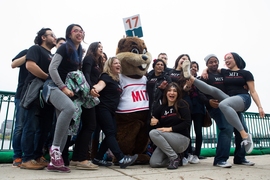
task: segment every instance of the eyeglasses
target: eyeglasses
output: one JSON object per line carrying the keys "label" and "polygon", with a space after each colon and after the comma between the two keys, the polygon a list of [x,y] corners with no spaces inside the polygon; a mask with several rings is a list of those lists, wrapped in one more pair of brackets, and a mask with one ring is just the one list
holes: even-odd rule
{"label": "eyeglasses", "polygon": [[55,35],[53,34],[46,34],[43,36],[50,36],[56,39],[57,39]]}
{"label": "eyeglasses", "polygon": [[84,34],[86,33],[82,30],[76,29],[72,30],[71,32]]}
{"label": "eyeglasses", "polygon": [[233,59],[234,58],[230,56],[226,58],[225,59],[224,61]]}

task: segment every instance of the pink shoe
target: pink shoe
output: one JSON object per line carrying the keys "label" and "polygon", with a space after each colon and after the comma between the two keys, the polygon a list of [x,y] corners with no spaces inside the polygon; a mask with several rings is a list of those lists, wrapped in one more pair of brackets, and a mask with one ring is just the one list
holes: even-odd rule
{"label": "pink shoe", "polygon": [[49,153],[50,154],[51,162],[54,167],[62,167],[64,166],[64,162],[62,156],[62,154],[59,149],[53,149],[53,151],[51,147]]}

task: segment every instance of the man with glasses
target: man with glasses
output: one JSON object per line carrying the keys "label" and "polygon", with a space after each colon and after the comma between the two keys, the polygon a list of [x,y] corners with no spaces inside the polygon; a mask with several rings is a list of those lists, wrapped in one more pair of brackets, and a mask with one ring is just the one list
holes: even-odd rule
{"label": "man with glasses", "polygon": [[56,44],[56,38],[54,34],[50,28],[42,28],[37,34],[35,41],[36,45],[31,46],[28,50],[26,57],[26,68],[29,72],[26,78],[24,86],[22,92],[21,105],[25,111],[25,117],[23,125],[22,139],[21,140],[23,155],[22,160],[21,169],[44,169],[48,163],[44,157],[42,157],[42,148],[50,130],[52,123],[54,108],[46,104],[42,104],[39,94],[44,82],[48,76],[48,68],[52,58],[51,50]]}

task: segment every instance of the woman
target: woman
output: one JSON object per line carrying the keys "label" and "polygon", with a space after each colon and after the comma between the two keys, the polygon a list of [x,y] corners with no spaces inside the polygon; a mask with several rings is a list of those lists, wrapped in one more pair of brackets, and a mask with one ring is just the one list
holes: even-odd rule
{"label": "woman", "polygon": [[[103,51],[103,47],[101,43],[99,42],[95,42],[91,44],[88,51],[89,51],[89,57],[84,59],[87,62],[84,62],[86,67],[88,66],[88,68],[83,68],[85,73],[88,78],[88,79],[92,79],[91,85],[97,84],[98,83],[98,79],[99,75],[97,78],[94,78],[89,74],[94,73],[93,76],[96,77],[97,74],[101,74],[104,65],[107,60],[107,55]],[[93,160],[97,153],[100,141],[100,133],[101,131],[99,125],[97,124],[95,129],[93,133],[91,138],[89,147],[90,151],[90,159]],[[96,68],[91,70],[90,66],[94,67]],[[92,55],[92,61],[91,58],[90,58]],[[98,69],[98,72],[95,70]],[[92,62],[91,64],[89,63]]]}
{"label": "woman", "polygon": [[120,97],[122,90],[119,84],[119,75],[121,71],[121,66],[120,61],[115,57],[113,57],[108,59],[105,63],[103,72],[100,77],[98,82],[91,90],[91,95],[95,97],[99,97],[100,103],[96,108],[97,117],[98,121],[98,124],[105,135],[105,137],[101,143],[100,147],[96,156],[93,160],[93,163],[102,166],[110,166],[113,164],[102,159],[104,155],[109,148],[119,162],[120,168],[125,168],[130,165],[134,163],[138,156],[137,154],[133,156],[124,155],[120,149],[118,143],[116,139],[116,130],[115,111],[119,103]]}
{"label": "woman", "polygon": [[[189,105],[189,109],[192,114],[193,107],[191,99],[189,95],[189,92],[191,88],[191,86],[188,86],[187,81],[183,74],[182,65],[185,60],[191,61],[190,56],[187,54],[180,54],[175,61],[175,63],[174,67],[169,73],[170,76],[173,82],[177,83],[180,87],[182,91],[182,97]],[[190,149],[191,147],[185,151],[183,161],[183,165],[187,165],[192,159],[193,157],[190,152],[193,149]]]}
{"label": "woman", "polygon": [[[192,147],[190,142],[189,149],[189,153],[194,155],[189,155],[192,157],[188,159],[191,164],[195,164],[199,163],[199,158],[201,150],[202,140],[203,142],[202,131],[203,121],[206,111],[205,104],[204,106],[203,99],[203,94],[193,85],[191,85],[191,89],[189,91],[189,96],[191,100],[192,104],[192,108],[191,117],[193,122],[195,134],[196,135],[195,144],[195,150],[196,151],[192,152]],[[192,76],[197,77],[197,73],[199,69],[199,66],[197,62],[195,61],[191,61],[191,72]]]}
{"label": "woman", "polygon": [[[204,93],[212,96],[219,101],[219,107],[228,122],[239,131],[243,140],[241,144],[245,146],[246,153],[251,153],[253,149],[253,143],[251,134],[250,134],[245,131],[237,113],[246,111],[250,106],[252,97],[258,108],[261,119],[265,116],[265,114],[261,105],[259,97],[255,89],[254,80],[252,73],[250,71],[244,70],[246,63],[237,53],[232,52],[225,55],[225,63],[228,69],[221,69],[220,72],[223,77],[223,80],[226,94],[222,91],[199,80],[190,75],[190,62],[185,61],[183,65],[184,71],[184,76],[190,80],[198,89]],[[245,88],[246,85],[249,88]]]}
{"label": "woman", "polygon": [[77,24],[72,24],[67,27],[66,32],[66,43],[58,48],[50,64],[49,69],[49,76],[44,84],[43,93],[45,100],[50,103],[55,107],[57,118],[53,140],[52,145],[49,151],[50,157],[50,162],[46,169],[49,171],[70,172],[70,169],[64,165],[61,151],[62,152],[66,143],[68,135],[68,129],[74,113],[76,110],[73,102],[71,98],[75,97],[74,96],[74,92],[70,89],[68,89],[65,83],[67,75],[70,72],[79,70],[81,68],[82,60],[82,48],[81,43],[84,38],[84,32],[81,26]]}
{"label": "woman", "polygon": [[[95,107],[91,108],[86,108],[82,107],[81,122],[81,126],[78,134],[75,140],[75,145],[73,155],[70,162],[70,166],[74,166],[78,169],[86,169],[93,170],[98,168],[98,166],[94,164],[89,161],[89,144],[91,140],[92,135],[96,127],[96,116]],[[82,71],[88,84],[92,88],[94,84],[96,84],[101,73],[103,69],[103,64],[101,63],[102,59],[103,49],[101,42],[94,42],[89,45],[86,55],[83,60]]]}
{"label": "woman", "polygon": [[[167,84],[171,82],[171,80],[169,76],[165,71],[166,67],[166,63],[161,59],[155,59],[152,66],[153,66],[153,70],[149,72],[149,74],[147,76],[147,80],[146,89],[148,94],[149,100],[149,114],[148,121],[150,121],[152,117],[154,110],[159,106],[160,106],[162,101],[164,88],[165,88]],[[156,147],[150,139],[149,145],[148,143],[147,153],[150,157]]]}
{"label": "woman", "polygon": [[166,69],[166,65],[164,61],[160,59],[156,59],[153,63],[153,71],[147,75],[147,85],[146,87],[149,98],[149,103],[150,115],[150,119],[155,108],[162,104],[161,103],[161,102],[163,95],[164,88],[165,88],[167,84],[171,82],[171,80],[167,73],[163,71]]}
{"label": "woman", "polygon": [[184,152],[187,148],[189,144],[190,140],[189,128],[191,123],[191,118],[189,109],[187,103],[181,97],[181,90],[177,83],[171,83],[165,88],[163,97],[162,104],[154,113],[150,123],[152,129],[149,134],[152,141],[157,147],[154,151],[150,159],[150,166],[154,168],[167,166],[168,169],[177,169],[179,165],[182,166],[182,158],[180,154]]}

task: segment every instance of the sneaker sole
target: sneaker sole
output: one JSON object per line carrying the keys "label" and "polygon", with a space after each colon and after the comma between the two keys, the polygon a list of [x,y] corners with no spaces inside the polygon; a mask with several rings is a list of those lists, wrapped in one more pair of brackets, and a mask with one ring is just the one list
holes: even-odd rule
{"label": "sneaker sole", "polygon": [[198,164],[199,162],[200,161],[196,162],[193,162],[191,161],[188,163],[193,164]]}
{"label": "sneaker sole", "polygon": [[233,166],[229,163],[227,163],[223,165],[216,164],[212,166],[214,166],[224,168],[231,168]]}
{"label": "sneaker sole", "polygon": [[49,172],[55,172],[66,173],[70,173],[71,171],[70,170],[68,171],[54,170],[45,169]]}
{"label": "sneaker sole", "polygon": [[76,169],[79,170],[98,170],[99,168],[98,167],[96,168],[82,167],[78,167],[77,165]]}
{"label": "sneaker sole", "polygon": [[245,152],[248,154],[250,154],[252,151],[254,147],[253,138],[252,140],[252,136],[253,135],[249,134],[250,138],[249,137],[251,145],[251,146],[249,150]]}
{"label": "sneaker sole", "polygon": [[214,166],[224,168],[230,168],[233,167],[228,165],[226,166],[218,165],[214,165]]}
{"label": "sneaker sole", "polygon": [[20,166],[20,169],[24,169],[33,170],[42,170],[46,167],[35,168],[23,167],[25,166]]}
{"label": "sneaker sole", "polygon": [[185,78],[190,78],[191,75],[189,71],[190,71],[190,62],[187,60],[185,60],[182,65],[183,70],[183,74]]}
{"label": "sneaker sole", "polygon": [[99,169],[98,165],[97,167],[92,167],[85,165],[77,164],[76,169],[81,170],[95,170]]}

